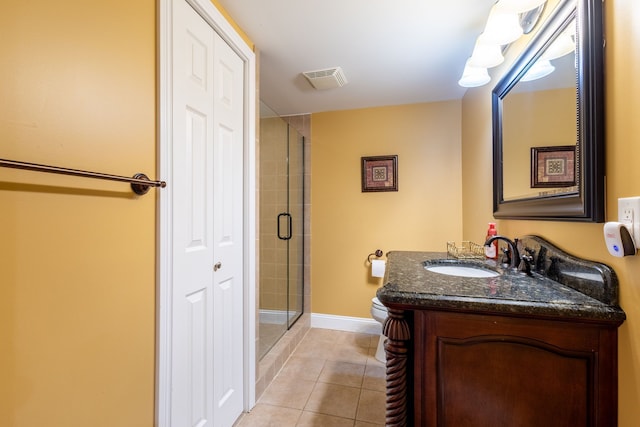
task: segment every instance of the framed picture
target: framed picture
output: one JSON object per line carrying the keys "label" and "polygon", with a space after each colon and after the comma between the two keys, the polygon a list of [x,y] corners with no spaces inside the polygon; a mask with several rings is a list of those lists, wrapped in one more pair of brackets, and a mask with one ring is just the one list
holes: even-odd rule
{"label": "framed picture", "polygon": [[398,191],[398,155],[363,157],[361,158],[362,188],[362,192]]}
{"label": "framed picture", "polygon": [[559,187],[566,187],[576,185],[575,160],[575,154],[576,146],[531,147],[531,188]]}

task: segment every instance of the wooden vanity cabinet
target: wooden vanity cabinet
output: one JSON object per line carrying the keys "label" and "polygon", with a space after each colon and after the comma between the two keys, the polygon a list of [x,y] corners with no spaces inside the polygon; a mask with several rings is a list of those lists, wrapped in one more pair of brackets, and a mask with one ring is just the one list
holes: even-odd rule
{"label": "wooden vanity cabinet", "polygon": [[408,407],[413,414],[406,414],[411,426],[492,426],[545,427],[617,426],[617,328],[620,322],[608,323],[550,320],[507,316],[422,310],[411,310],[405,313],[412,327],[407,364],[409,376]]}

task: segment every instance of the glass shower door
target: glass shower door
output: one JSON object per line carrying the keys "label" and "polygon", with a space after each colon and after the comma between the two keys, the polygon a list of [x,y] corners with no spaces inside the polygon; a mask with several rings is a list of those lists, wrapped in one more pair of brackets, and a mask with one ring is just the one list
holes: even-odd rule
{"label": "glass shower door", "polygon": [[302,313],[303,290],[304,238],[303,210],[304,206],[304,146],[302,136],[284,120],[261,103],[260,138],[259,156],[260,160],[260,231],[258,352],[261,359]]}

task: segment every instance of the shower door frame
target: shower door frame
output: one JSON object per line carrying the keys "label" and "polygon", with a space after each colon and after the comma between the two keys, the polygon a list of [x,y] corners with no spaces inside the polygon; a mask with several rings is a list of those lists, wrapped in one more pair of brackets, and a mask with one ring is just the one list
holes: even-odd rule
{"label": "shower door frame", "polygon": [[299,238],[301,239],[300,245],[299,262],[299,275],[301,276],[294,279],[296,287],[295,292],[297,292],[297,279],[300,279],[301,293],[299,296],[300,309],[292,322],[290,318],[291,287],[291,279],[290,275],[291,271],[291,238],[295,233],[295,227],[292,227],[290,221],[290,235],[288,240],[287,255],[288,268],[287,273],[287,331],[297,322],[304,312],[304,299],[305,239],[304,227],[305,223],[305,197],[306,193],[305,182],[305,138],[302,133],[287,121],[288,127],[288,146],[287,150],[288,164],[288,188],[289,192],[288,199],[287,213],[292,221],[290,196],[291,192],[291,141],[290,137],[292,128],[295,132],[296,140],[293,144],[299,144],[301,157],[297,160],[301,162],[301,174],[300,181],[301,191],[299,203],[300,204],[299,221],[301,225]]}

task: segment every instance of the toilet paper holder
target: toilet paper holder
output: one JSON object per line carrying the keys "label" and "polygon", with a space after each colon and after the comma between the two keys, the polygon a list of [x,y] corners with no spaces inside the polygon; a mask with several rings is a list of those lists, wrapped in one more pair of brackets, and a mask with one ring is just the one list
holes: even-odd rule
{"label": "toilet paper holder", "polygon": [[383,251],[379,249],[376,250],[376,251],[368,255],[367,260],[368,263],[371,263],[371,257],[374,256],[378,257],[378,258],[382,256],[383,255]]}

